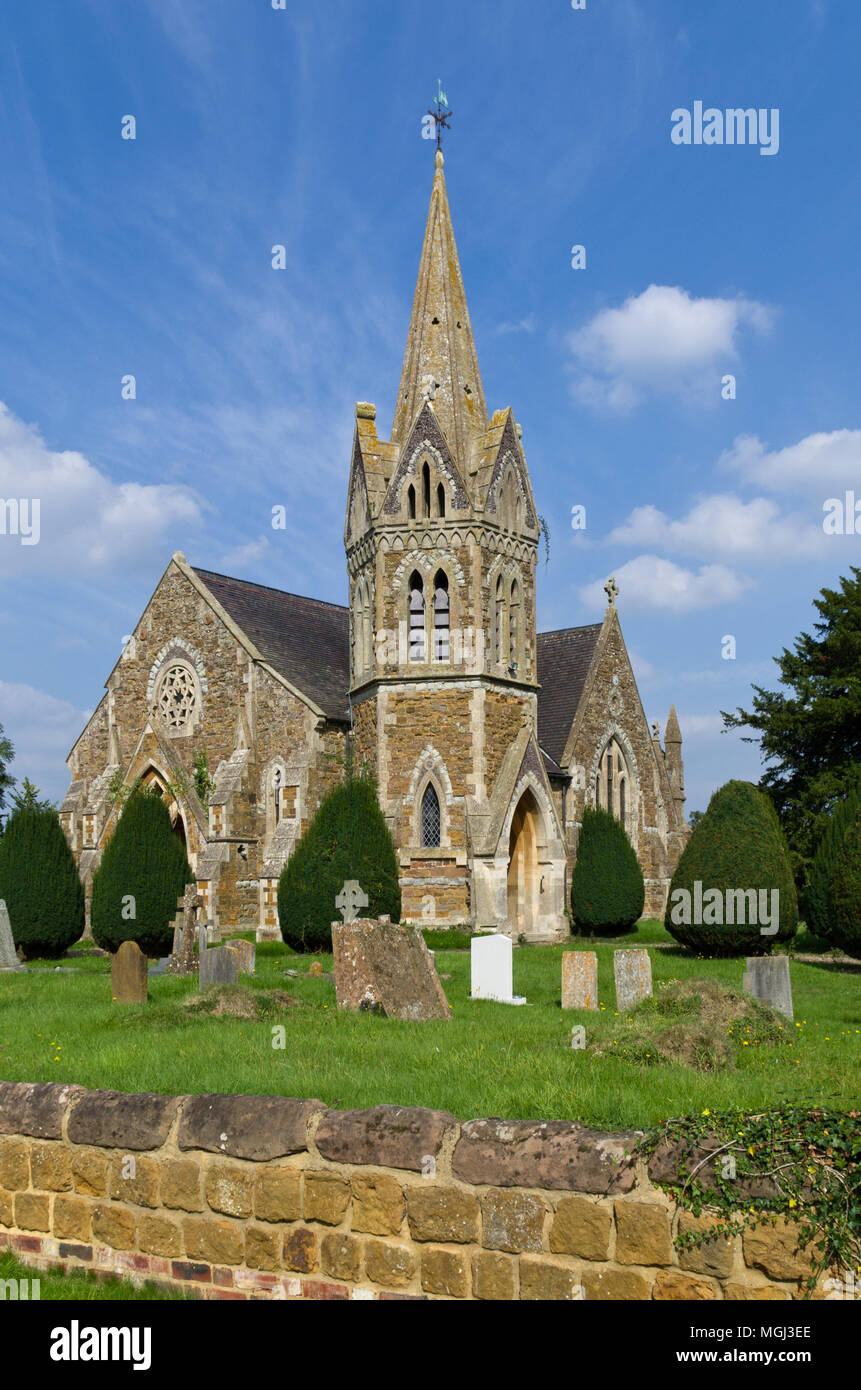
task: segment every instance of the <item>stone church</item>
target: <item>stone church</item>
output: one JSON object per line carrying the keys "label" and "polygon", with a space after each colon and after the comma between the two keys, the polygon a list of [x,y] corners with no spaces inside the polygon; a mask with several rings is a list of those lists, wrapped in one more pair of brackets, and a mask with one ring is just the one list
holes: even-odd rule
{"label": "stone church", "polygon": [[[106,693],[68,757],[71,783],[60,817],[87,887],[119,813],[118,788],[141,779],[163,793],[215,928],[256,929],[259,938],[278,937],[277,884],[281,870],[324,795],[353,764],[372,771],[399,856],[404,919],[431,925],[471,923],[540,942],[566,936],[570,880],[584,804],[606,807],[622,821],[643,867],[647,915],[662,914],[670,877],[686,839],[681,734],[672,708],[661,747],[658,726],[646,722],[622,633],[611,580],[603,622],[546,633],[536,632],[536,578],[540,525],[518,426],[510,408],[488,416],[449,209],[439,150],[391,437],[378,436],[374,405],[357,404],[344,533],[350,602],[348,608],[193,567],[175,553],[106,683]],[[210,771],[209,785],[193,771],[204,751]]]}

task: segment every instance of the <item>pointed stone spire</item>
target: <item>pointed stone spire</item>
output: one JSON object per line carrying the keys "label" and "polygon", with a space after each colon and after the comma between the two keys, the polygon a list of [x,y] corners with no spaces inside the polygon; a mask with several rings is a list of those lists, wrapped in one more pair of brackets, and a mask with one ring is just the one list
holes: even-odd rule
{"label": "pointed stone spire", "polygon": [[683,822],[683,809],[685,800],[684,781],[684,766],[682,756],[682,737],[674,705],[671,705],[664,736],[665,760],[675,806],[678,817]]}
{"label": "pointed stone spire", "polygon": [[674,704],[672,704],[670,710],[666,726],[665,735],[665,744],[676,744],[681,745],[682,738]]}
{"label": "pointed stone spire", "polygon": [[431,198],[391,439],[403,444],[423,400],[428,399],[457,462],[462,465],[468,454],[470,439],[487,429],[489,422],[456,247],[443,170],[444,158],[438,149]]}

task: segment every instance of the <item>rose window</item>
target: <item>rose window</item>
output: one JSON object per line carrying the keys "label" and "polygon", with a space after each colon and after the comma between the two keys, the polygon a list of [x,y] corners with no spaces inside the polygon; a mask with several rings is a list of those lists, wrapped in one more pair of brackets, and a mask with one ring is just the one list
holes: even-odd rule
{"label": "rose window", "polygon": [[196,708],[197,696],[194,678],[188,669],[183,666],[177,665],[169,668],[162,681],[158,701],[159,708],[169,727],[176,729],[184,728],[190,721]]}

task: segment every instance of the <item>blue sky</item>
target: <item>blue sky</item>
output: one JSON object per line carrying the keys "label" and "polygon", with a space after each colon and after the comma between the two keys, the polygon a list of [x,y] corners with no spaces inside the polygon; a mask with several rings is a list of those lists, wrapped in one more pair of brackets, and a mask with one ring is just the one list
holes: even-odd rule
{"label": "blue sky", "polygon": [[[721,728],[719,710],[749,701],[751,681],[774,684],[773,657],[813,620],[812,598],[861,559],[861,536],[823,533],[823,503],[861,485],[858,328],[860,307],[857,70],[861,11],[837,0],[592,0],[576,12],[566,0],[390,0],[291,0],[279,11],[267,0],[45,0],[7,12],[0,55],[0,498],[41,498],[40,543],[0,534],[0,720],[17,749],[12,771],[59,799],[68,781],[64,758],[174,549],[196,564],[344,603],[343,515],[355,401],[374,400],[382,433],[390,427],[433,172],[433,146],[421,138],[421,120],[441,78],[455,116],[445,148],[448,189],[489,410],[515,408],[538,504],[551,529],[551,563],[539,566],[539,627],[567,627],[600,618],[607,575],[617,575],[620,614],[648,717],[662,723],[675,700],[684,737],[689,811],[729,776],[758,777],[758,752]],[[769,156],[754,145],[672,143],[672,112],[696,103],[779,112],[779,149]],[[287,531],[271,529],[272,506],[287,507]],[[572,245],[586,246],[586,269],[571,269]],[[586,507],[586,531],[571,530],[573,506]],[[274,244],[287,246],[285,270],[271,268]],[[736,377],[736,399],[721,399],[725,375]],[[136,139],[120,138],[126,115],[135,116]],[[122,399],[125,375],[136,378],[136,399]],[[736,659],[721,658],[725,636],[735,637]]]}

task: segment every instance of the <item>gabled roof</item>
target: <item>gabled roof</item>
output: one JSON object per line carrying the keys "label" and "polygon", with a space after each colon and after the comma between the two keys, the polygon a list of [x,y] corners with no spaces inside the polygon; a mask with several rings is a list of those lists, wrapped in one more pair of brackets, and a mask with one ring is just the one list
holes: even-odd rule
{"label": "gabled roof", "polygon": [[538,738],[541,749],[557,764],[562,759],[603,624],[597,623],[579,627],[537,634],[537,675],[540,686],[538,697]]}
{"label": "gabled roof", "polygon": [[194,572],[272,667],[301,692],[310,697],[329,718],[343,720],[348,717],[349,659],[349,611],[346,607],[296,595],[194,567]]}

